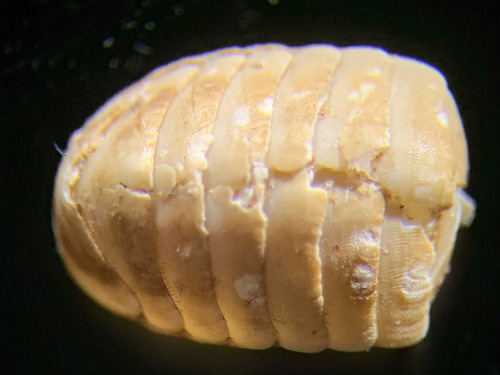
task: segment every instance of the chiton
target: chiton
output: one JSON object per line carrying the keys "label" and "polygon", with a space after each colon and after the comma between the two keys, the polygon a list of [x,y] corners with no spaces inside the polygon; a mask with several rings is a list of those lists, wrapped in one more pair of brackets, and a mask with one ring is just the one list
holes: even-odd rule
{"label": "chiton", "polygon": [[137,320],[155,331],[201,341],[258,349],[279,345],[294,351],[315,352],[328,348],[346,351],[363,351],[373,346],[398,347],[411,345],[422,339],[428,330],[430,305],[446,273],[459,225],[471,222],[475,203],[464,193],[468,172],[467,146],[458,110],[441,73],[424,63],[370,47],[338,48],[324,44],[293,48],[272,44],[224,49],[181,60],[159,68],[113,97],[73,134],[56,176],[53,221],[59,252],[72,277],[88,295],[113,312]]}

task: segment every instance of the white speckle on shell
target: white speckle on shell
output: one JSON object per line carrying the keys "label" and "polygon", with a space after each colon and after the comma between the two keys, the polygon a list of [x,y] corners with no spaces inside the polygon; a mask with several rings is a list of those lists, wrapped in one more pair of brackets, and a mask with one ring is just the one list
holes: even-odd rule
{"label": "white speckle on shell", "polygon": [[259,103],[258,108],[263,114],[268,115],[272,114],[274,98],[270,97],[266,97]]}
{"label": "white speckle on shell", "polygon": [[251,305],[261,305],[265,302],[265,298],[263,290],[263,280],[261,275],[245,275],[234,282],[234,287],[238,296],[242,299],[246,301]]}
{"label": "white speckle on shell", "polygon": [[177,247],[176,251],[179,256],[184,259],[190,258],[189,257],[191,253],[191,246],[187,244],[182,246]]}
{"label": "white speckle on shell", "polygon": [[441,108],[440,108],[436,115],[439,123],[444,127],[448,127],[448,116],[445,110]]}
{"label": "white speckle on shell", "polygon": [[403,285],[401,291],[405,299],[412,301],[416,301],[424,299],[428,296],[429,290],[432,286],[432,283],[429,275],[423,270],[414,269],[404,274],[402,282]]}
{"label": "white speckle on shell", "polygon": [[353,295],[358,296],[357,298],[366,296],[371,294],[375,285],[375,276],[372,269],[366,264],[358,264],[354,269],[352,276],[351,283],[351,287],[353,291]]}

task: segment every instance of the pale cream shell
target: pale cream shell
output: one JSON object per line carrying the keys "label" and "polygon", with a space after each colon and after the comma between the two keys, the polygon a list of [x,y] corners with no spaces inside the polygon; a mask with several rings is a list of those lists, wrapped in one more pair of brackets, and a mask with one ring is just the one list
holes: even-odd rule
{"label": "pale cream shell", "polygon": [[475,203],[464,193],[468,169],[467,147],[459,114],[442,75],[431,66],[369,47],[337,48],[323,44],[294,48],[274,44],[225,49],[186,59],[159,68],[108,101],[84,126],[73,134],[56,179],[53,222],[60,254],[75,281],[95,300],[116,313],[135,319],[157,331],[202,341],[260,349],[276,345],[300,352],[316,352],[328,348],[346,351],[362,351],[374,346],[397,347],[412,345],[424,337],[428,328],[430,304],[446,273],[459,223],[470,223]]}

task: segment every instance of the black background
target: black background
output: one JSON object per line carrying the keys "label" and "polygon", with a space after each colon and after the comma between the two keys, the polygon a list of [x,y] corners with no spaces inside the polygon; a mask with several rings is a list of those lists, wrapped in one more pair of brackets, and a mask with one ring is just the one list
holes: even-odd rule
{"label": "black background", "polygon": [[[499,324],[500,314],[500,259],[498,245],[498,200],[494,189],[500,173],[498,153],[499,133],[498,67],[499,63],[498,12],[493,8],[494,1],[458,2],[407,2],[301,1],[281,0],[275,6],[266,1],[125,1],[42,0],[36,1],[2,1],[0,12],[0,147],[1,225],[0,374],[123,374],[134,373],[225,374],[277,373],[382,374],[500,374]],[[298,45],[322,42],[342,46],[363,44],[380,46],[391,52],[418,58],[438,67],[446,77],[460,109],[469,143],[471,166],[469,193],[478,201],[477,217],[472,227],[461,231],[449,274],[432,308],[430,332],[423,342],[411,348],[395,350],[372,349],[369,353],[342,353],[329,350],[313,355],[289,352],[279,348],[256,351],[197,344],[185,340],[163,337],[146,331],[136,324],[114,316],[93,303],[70,280],[57,256],[50,224],[50,210],[53,179],[60,156],[53,143],[64,148],[69,135],[110,96],[157,66],[181,57],[232,45],[245,45],[270,41]]]}

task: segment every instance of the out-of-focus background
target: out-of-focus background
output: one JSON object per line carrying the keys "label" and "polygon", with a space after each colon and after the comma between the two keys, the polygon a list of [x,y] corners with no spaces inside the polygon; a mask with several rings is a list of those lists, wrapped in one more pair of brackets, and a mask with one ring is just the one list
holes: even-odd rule
{"label": "out-of-focus background", "polygon": [[[0,1],[0,184],[1,188],[0,221],[1,242],[0,251],[0,374],[131,374],[135,373],[204,374],[326,373],[331,374],[500,374],[500,306],[500,255],[498,249],[498,207],[499,137],[498,65],[499,61],[498,13],[494,1],[457,2],[423,1],[301,1],[283,0],[235,1],[73,0],[52,1],[48,0]],[[340,46],[357,45],[375,45],[397,54],[418,58],[439,68],[446,77],[460,109],[469,143],[471,166],[469,193],[478,201],[477,218],[471,228],[461,231],[449,274],[432,308],[430,331],[426,339],[415,347],[395,350],[372,349],[369,353],[342,353],[329,350],[314,355],[295,353],[278,348],[256,351],[198,344],[184,340],[159,336],[102,309],[84,295],[69,278],[58,257],[53,238],[50,215],[53,180],[60,157],[57,147],[64,149],[69,135],[110,96],[157,66],[182,57],[232,45],[243,46],[272,41],[293,45],[328,43]]]}

